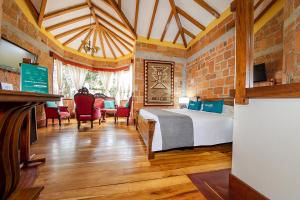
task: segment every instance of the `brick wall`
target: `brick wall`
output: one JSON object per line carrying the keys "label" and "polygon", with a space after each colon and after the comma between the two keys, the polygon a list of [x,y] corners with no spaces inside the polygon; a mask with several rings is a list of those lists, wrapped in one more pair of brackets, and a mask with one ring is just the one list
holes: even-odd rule
{"label": "brick wall", "polygon": [[234,85],[235,61],[235,47],[234,28],[233,30],[234,22],[234,18],[232,14],[229,17],[212,30],[204,37],[199,41],[187,52],[188,56],[187,69],[187,96],[192,97],[197,96],[210,98],[221,97],[228,97],[230,89],[233,89]]}
{"label": "brick wall", "polygon": [[185,63],[185,51],[180,49],[159,46],[151,44],[146,44],[137,42],[135,51],[134,62],[134,76],[133,83],[134,99],[134,103],[133,107],[134,111],[143,107],[144,107],[144,60],[147,59],[156,60],[171,61],[175,62],[174,81],[174,103],[175,107],[178,107],[178,100],[182,93],[181,88],[182,90],[182,71],[184,67]]}
{"label": "brick wall", "polygon": [[284,43],[283,50],[283,83],[289,83],[290,76],[293,82],[300,83],[300,19],[299,15],[300,9],[300,0],[286,0],[284,8],[284,19],[283,42]]}
{"label": "brick wall", "polygon": [[282,82],[283,55],[283,10],[277,14],[258,31],[255,35],[255,39],[254,43],[255,47],[254,51],[255,57],[255,64],[265,63],[266,65],[267,76],[268,80],[275,79],[277,84],[281,84]]}

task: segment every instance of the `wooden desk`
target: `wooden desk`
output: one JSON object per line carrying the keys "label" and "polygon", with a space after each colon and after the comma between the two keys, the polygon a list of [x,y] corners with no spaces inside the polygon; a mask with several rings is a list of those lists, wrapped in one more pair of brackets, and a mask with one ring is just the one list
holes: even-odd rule
{"label": "wooden desk", "polygon": [[20,179],[20,170],[21,166],[26,167],[30,164],[37,162],[45,162],[45,158],[38,158],[31,156],[30,151],[31,110],[37,105],[42,104],[47,101],[59,101],[62,96],[56,95],[40,94],[28,92],[10,91],[0,90],[0,199],[3,200],[8,198],[13,199],[20,199],[21,195],[26,195],[27,199],[36,199],[44,187],[40,187],[21,191],[15,191]]}

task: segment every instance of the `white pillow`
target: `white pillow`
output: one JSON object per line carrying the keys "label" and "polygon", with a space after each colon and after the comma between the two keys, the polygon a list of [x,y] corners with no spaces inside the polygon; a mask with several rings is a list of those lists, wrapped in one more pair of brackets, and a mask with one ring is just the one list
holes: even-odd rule
{"label": "white pillow", "polygon": [[233,106],[225,105],[223,107],[223,113],[226,114],[233,114],[234,112],[234,107]]}

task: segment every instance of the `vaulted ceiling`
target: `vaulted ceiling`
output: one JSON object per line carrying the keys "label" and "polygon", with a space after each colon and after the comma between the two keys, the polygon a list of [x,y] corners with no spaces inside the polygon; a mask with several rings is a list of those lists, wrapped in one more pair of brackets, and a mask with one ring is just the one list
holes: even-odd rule
{"label": "vaulted ceiling", "polygon": [[[208,25],[220,16],[230,6],[231,0],[128,0],[61,0],[57,1],[49,0],[25,0],[36,16],[38,25],[50,33],[63,45],[83,53],[85,53],[83,43],[90,43],[92,47],[99,47],[98,53],[92,53],[92,56],[104,58],[117,58],[129,55],[133,52],[134,43],[137,38],[167,42],[181,45],[183,47],[187,47],[189,43],[200,33],[205,30]],[[255,14],[257,16],[264,11],[267,6],[275,0],[255,0],[257,9],[262,9]]]}

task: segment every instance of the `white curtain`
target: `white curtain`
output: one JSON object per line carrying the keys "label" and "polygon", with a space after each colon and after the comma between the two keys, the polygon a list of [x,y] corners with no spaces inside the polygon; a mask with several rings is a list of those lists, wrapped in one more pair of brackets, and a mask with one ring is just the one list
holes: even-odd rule
{"label": "white curtain", "polygon": [[116,100],[118,103],[122,100],[128,100],[130,97],[132,93],[132,65],[131,67],[130,65],[129,70],[116,72],[115,74],[117,91]]}
{"label": "white curtain", "polygon": [[54,73],[55,81],[53,77],[53,82],[56,83],[52,85],[54,85],[54,93],[57,94],[62,94],[63,82],[63,70],[64,64],[59,60],[55,59],[54,62],[54,71],[55,69]]}
{"label": "white curtain", "polygon": [[[108,96],[110,96],[110,91],[113,85],[113,83],[114,73],[112,72],[108,72],[102,71],[104,72],[98,72],[100,75],[101,82],[103,83],[105,90],[104,94]],[[95,73],[97,73],[96,71]]]}
{"label": "white curtain", "polygon": [[68,67],[70,72],[72,83],[73,81],[73,85],[74,85],[76,90],[78,91],[80,89],[84,86],[84,82],[88,71],[85,69],[77,67],[72,66],[68,64],[67,67],[67,69]]}

